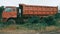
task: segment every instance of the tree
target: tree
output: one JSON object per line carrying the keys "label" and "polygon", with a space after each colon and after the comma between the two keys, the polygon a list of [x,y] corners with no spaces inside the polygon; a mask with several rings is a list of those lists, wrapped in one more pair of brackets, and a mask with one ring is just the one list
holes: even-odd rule
{"label": "tree", "polygon": [[[4,6],[2,6],[0,7],[0,16],[1,16],[4,9]],[[1,17],[0,17],[1,18]]]}

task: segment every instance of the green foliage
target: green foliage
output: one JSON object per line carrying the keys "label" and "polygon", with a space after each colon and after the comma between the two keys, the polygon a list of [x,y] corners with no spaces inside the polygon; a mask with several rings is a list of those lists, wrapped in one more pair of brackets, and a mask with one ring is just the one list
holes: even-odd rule
{"label": "green foliage", "polygon": [[46,26],[60,26],[60,16],[57,16],[60,14],[58,14],[53,16],[43,17],[42,19],[39,17],[34,16],[34,17],[28,19],[28,23],[26,23],[22,26],[29,29],[39,30],[41,28],[45,29]]}
{"label": "green foliage", "polygon": [[60,13],[57,13],[55,16],[56,19],[60,19]]}
{"label": "green foliage", "polygon": [[30,18],[28,18],[28,22],[31,23],[38,23],[40,21],[40,17],[34,16]]}
{"label": "green foliage", "polygon": [[4,6],[1,6],[0,9],[0,15],[4,9]]}
{"label": "green foliage", "polygon": [[40,17],[34,16],[30,18],[29,18],[27,22],[30,23],[34,23],[32,24],[39,23],[44,23],[45,25],[45,23],[50,26],[51,25],[55,25],[55,17],[53,16],[44,17],[41,19]]}
{"label": "green foliage", "polygon": [[4,24],[1,22],[2,16],[2,11],[4,10],[4,6],[1,6],[0,9],[0,30],[3,26],[4,28]]}
{"label": "green foliage", "polygon": [[0,9],[0,20],[2,17],[1,18],[2,15],[2,11],[4,10],[4,6],[1,6]]}
{"label": "green foliage", "polygon": [[44,19],[44,20],[47,24],[48,25],[55,25],[54,17],[52,16],[50,16]]}
{"label": "green foliage", "polygon": [[42,28],[44,29],[47,25],[46,23],[36,23],[32,24],[30,23],[26,23],[21,26],[32,30],[38,30]]}

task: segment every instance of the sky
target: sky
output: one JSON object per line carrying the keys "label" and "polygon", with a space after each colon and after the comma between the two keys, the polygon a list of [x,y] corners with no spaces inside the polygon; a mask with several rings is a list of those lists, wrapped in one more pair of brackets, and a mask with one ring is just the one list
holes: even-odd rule
{"label": "sky", "polygon": [[60,8],[60,0],[0,0],[0,6],[19,6],[19,4],[26,4],[33,5],[37,5],[50,6],[58,6],[59,10]]}

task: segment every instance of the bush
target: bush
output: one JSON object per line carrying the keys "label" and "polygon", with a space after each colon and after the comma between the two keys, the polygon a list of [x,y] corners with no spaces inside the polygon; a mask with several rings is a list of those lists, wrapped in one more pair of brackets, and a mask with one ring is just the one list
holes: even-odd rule
{"label": "bush", "polygon": [[47,24],[50,25],[55,25],[55,21],[53,16],[50,16],[44,19]]}
{"label": "bush", "polygon": [[40,17],[34,16],[30,18],[29,17],[27,22],[30,23],[39,23],[40,21]]}
{"label": "bush", "polygon": [[60,13],[57,13],[55,16],[56,19],[60,19]]}

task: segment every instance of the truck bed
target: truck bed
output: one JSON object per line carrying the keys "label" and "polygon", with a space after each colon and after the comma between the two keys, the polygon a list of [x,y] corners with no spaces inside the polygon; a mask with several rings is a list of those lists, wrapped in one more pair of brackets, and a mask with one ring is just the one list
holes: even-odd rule
{"label": "truck bed", "polygon": [[23,15],[45,15],[43,16],[48,15],[53,15],[57,13],[58,11],[58,7],[56,6],[42,6],[30,5],[23,5]]}

